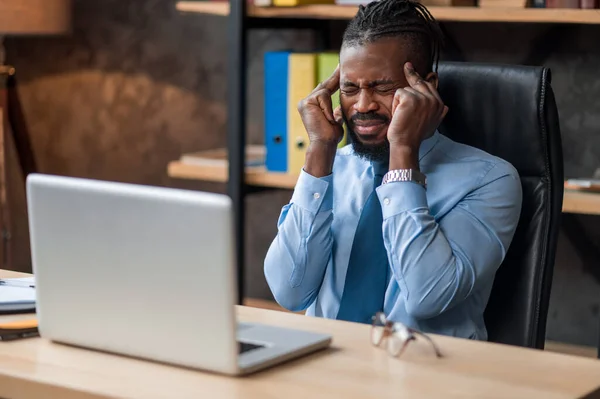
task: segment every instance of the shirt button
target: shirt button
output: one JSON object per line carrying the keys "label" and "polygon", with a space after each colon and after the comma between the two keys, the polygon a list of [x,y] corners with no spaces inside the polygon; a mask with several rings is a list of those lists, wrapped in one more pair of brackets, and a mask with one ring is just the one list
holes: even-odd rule
{"label": "shirt button", "polygon": [[385,198],[384,200],[384,204],[387,205],[391,204],[390,203],[390,199],[389,198]]}
{"label": "shirt button", "polygon": [[314,193],[313,195],[314,199],[318,199],[320,198],[320,194],[318,193]]}

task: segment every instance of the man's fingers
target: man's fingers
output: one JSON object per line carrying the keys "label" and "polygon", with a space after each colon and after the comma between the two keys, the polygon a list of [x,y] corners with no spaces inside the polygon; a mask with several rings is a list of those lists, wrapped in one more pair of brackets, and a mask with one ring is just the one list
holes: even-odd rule
{"label": "man's fingers", "polygon": [[429,83],[427,83],[430,89],[431,94],[441,103],[443,104],[443,101],[440,96],[438,91],[435,86],[431,83],[427,82]]}
{"label": "man's fingers", "polygon": [[405,76],[409,85],[417,90],[419,85],[425,83],[425,81],[418,73],[414,68],[414,67],[411,62],[406,62],[404,66],[405,74]]}
{"label": "man's fingers", "polygon": [[425,95],[438,99],[437,93],[436,89],[432,83],[425,80],[420,80],[413,89],[417,90]]}
{"label": "man's fingers", "polygon": [[418,90],[414,88],[410,87],[405,87],[403,90],[411,95],[416,97],[417,98],[422,98],[426,95],[425,94]]}
{"label": "man's fingers", "polygon": [[335,124],[336,121],[333,114],[331,98],[326,91],[322,91],[322,92],[318,94],[316,98],[321,109],[328,121]]}
{"label": "man's fingers", "polygon": [[[397,89],[394,97],[393,104],[393,111],[394,113],[397,107],[410,102],[415,102],[424,97],[423,94],[409,86]],[[394,105],[395,102],[395,107]]]}
{"label": "man's fingers", "polygon": [[424,81],[418,84],[418,89],[410,86],[405,88],[404,90],[422,99],[424,99],[434,105],[440,114],[443,112],[446,107],[433,84],[429,82]]}
{"label": "man's fingers", "polygon": [[392,121],[396,118],[398,114],[398,110],[400,109],[400,105],[408,101],[415,101],[415,95],[409,91],[408,92],[409,87],[404,88],[400,88],[396,90],[393,100],[392,105]]}
{"label": "man's fingers", "polygon": [[443,110],[441,119],[443,120],[447,114],[449,110],[450,109],[446,106],[444,106],[444,110]]}
{"label": "man's fingers", "polygon": [[396,111],[401,104],[407,104],[405,102],[416,101],[421,94],[416,91],[409,86],[397,89],[394,96],[392,104],[392,115],[396,114]]}
{"label": "man's fingers", "polygon": [[392,115],[394,114],[398,105],[400,101],[400,98],[402,94],[402,90],[405,90],[403,89],[397,89],[394,95],[392,105]]}
{"label": "man's fingers", "polygon": [[337,123],[341,125],[343,124],[343,118],[341,108],[341,106],[337,106],[334,110],[333,115],[336,122]]}
{"label": "man's fingers", "polygon": [[330,77],[318,84],[315,91],[325,89],[329,91],[330,95],[334,93],[339,89],[340,81],[340,75],[339,64]]}
{"label": "man's fingers", "polygon": [[429,95],[438,98],[441,102],[441,100],[437,94],[437,91],[433,84],[427,81],[421,77],[410,62],[405,63],[405,75],[410,87],[426,95]]}

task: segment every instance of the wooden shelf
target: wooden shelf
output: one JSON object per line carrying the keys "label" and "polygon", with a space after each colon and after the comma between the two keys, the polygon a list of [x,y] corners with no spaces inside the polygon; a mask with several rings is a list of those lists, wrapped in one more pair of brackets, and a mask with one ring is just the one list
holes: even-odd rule
{"label": "wooden shelf", "polygon": [[[485,22],[512,22],[535,23],[564,23],[587,24],[600,24],[600,10],[566,9],[505,8],[453,7],[446,7],[432,6],[427,8],[438,21]],[[260,7],[248,6],[248,16],[259,18],[294,18],[317,19],[351,19],[356,13],[358,7],[352,6],[326,5],[310,5],[294,7]],[[229,14],[229,4],[191,1],[179,1],[176,5],[177,9],[186,12],[192,12],[225,16]]]}
{"label": "wooden shelf", "polygon": [[[221,167],[202,167],[194,165],[185,164],[179,161],[174,161],[168,164],[168,176],[175,178],[197,180],[216,182],[227,182],[228,178],[228,169]],[[254,186],[290,189],[294,189],[298,176],[284,173],[277,173],[267,172],[265,169],[253,168],[251,172],[246,172],[246,184]]]}
{"label": "wooden shelf", "polygon": [[568,213],[595,215],[600,215],[600,194],[596,193],[583,192],[579,191],[565,190],[563,201],[563,212]]}
{"label": "wooden shelf", "polygon": [[229,14],[229,3],[209,2],[185,1],[178,1],[176,4],[176,9],[180,11],[197,13],[217,15],[226,16]]}
{"label": "wooden shelf", "polygon": [[[216,167],[201,167],[193,165],[188,165],[175,160],[168,165],[168,175],[173,178],[197,180],[225,183],[228,180],[227,169]],[[595,215],[600,215],[600,194],[568,190],[564,190],[563,212],[568,213]],[[250,172],[246,173],[246,183],[252,186],[293,189],[297,180],[297,176],[283,173],[276,173],[268,172],[263,169],[254,169]]]}

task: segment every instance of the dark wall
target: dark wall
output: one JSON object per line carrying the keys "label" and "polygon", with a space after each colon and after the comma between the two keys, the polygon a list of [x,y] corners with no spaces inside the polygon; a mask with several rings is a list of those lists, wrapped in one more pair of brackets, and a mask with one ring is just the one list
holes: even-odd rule
{"label": "dark wall", "polygon": [[[181,15],[174,10],[174,0],[123,1],[115,0],[75,0],[73,35],[55,38],[11,38],[6,41],[8,60],[18,68],[19,89],[34,145],[35,155],[42,172],[157,185],[224,192],[225,185],[169,179],[166,173],[166,164],[182,153],[225,146],[226,88],[226,18],[215,16]],[[450,45],[443,58],[513,63],[544,64],[552,68],[564,139],[565,171],[568,176],[590,175],[599,164],[600,152],[597,133],[600,126],[600,79],[596,72],[600,67],[600,27],[496,24],[454,24],[445,24],[448,34],[458,45]],[[584,262],[563,236],[560,242],[549,329],[550,338],[584,344],[595,344],[600,286],[590,272],[597,265]],[[275,225],[280,208],[290,198],[290,190],[276,190],[253,195],[248,199],[247,270],[247,291],[250,296],[270,297],[262,272],[262,259],[276,231]],[[316,43],[310,31],[256,31],[249,36],[248,142],[262,143],[262,55],[264,51],[291,47],[299,50],[311,48]],[[591,231],[596,220],[591,217],[581,217],[584,227]],[[598,243],[599,233],[592,231],[592,236]]]}
{"label": "dark wall", "polygon": [[179,156],[182,150],[208,148],[224,144],[225,96],[225,56],[223,52],[222,21],[217,18],[203,17],[184,19],[174,12],[172,1],[137,1],[125,2],[114,0],[90,1],[75,1],[74,30],[70,37],[48,38],[20,38],[7,40],[8,59],[17,67],[21,94],[40,166],[46,172],[163,185],[169,182],[165,173],[166,162]]}

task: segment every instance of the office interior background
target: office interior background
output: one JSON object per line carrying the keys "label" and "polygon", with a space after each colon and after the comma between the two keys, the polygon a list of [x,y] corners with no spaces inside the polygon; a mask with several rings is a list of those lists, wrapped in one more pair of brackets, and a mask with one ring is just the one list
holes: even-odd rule
{"label": "office interior background", "polygon": [[[8,37],[5,41],[7,59],[18,71],[18,88],[39,172],[219,192],[225,192],[225,184],[175,179],[167,175],[167,164],[184,153],[226,147],[227,33],[226,17],[178,12],[172,0],[75,0],[71,34],[53,37]],[[546,66],[551,68],[562,131],[565,177],[591,177],[600,164],[600,25],[527,23],[480,23],[444,22],[443,26],[450,40],[441,60],[482,61]],[[571,228],[560,233],[547,329],[549,340],[591,347],[597,346],[600,317],[600,257],[595,257],[595,248],[600,248],[600,227],[597,216],[569,215],[566,220]],[[261,192],[247,198],[246,271],[246,295],[253,298],[272,299],[263,274],[263,258],[276,232],[276,223],[281,207],[290,199],[291,191],[279,189]],[[317,39],[311,30],[255,30],[249,36],[248,105],[248,144],[263,144],[263,55],[265,51],[283,49],[310,50]],[[341,37],[344,24],[337,21],[332,32],[332,44]],[[30,271],[26,258],[16,259],[15,269]],[[23,228],[26,218],[15,220],[17,231]]]}

